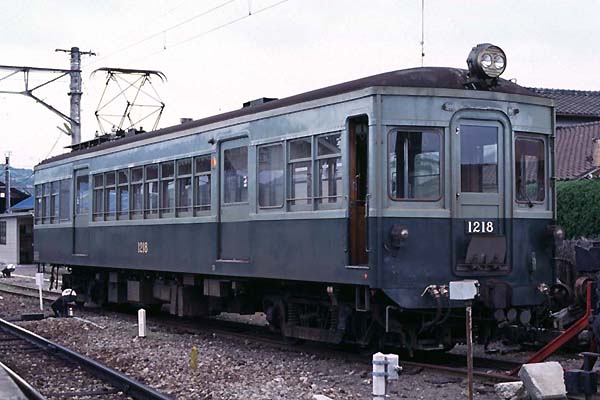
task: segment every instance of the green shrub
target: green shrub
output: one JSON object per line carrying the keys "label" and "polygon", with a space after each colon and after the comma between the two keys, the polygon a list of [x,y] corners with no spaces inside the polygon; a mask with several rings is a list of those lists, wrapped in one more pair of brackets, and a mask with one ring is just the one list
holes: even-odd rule
{"label": "green shrub", "polygon": [[565,229],[567,238],[589,237],[598,236],[600,233],[600,180],[581,180],[579,181],[558,182],[557,187],[557,212],[558,224]]}

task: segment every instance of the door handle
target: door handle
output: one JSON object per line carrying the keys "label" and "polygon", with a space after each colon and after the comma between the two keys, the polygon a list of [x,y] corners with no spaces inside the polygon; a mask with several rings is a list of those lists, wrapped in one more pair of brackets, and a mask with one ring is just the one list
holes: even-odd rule
{"label": "door handle", "polygon": [[459,198],[461,195],[461,193],[459,192],[456,193],[456,198]]}

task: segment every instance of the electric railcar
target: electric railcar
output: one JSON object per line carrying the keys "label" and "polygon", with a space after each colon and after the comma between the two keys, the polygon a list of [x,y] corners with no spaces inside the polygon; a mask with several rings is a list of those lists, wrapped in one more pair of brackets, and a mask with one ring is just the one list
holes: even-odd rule
{"label": "electric railcar", "polygon": [[478,280],[480,294],[473,307],[480,336],[507,319],[533,325],[543,314],[554,275],[552,248],[556,237],[553,168],[554,111],[551,101],[499,76],[507,65],[503,50],[487,43],[474,48],[468,58],[469,69],[423,67],[380,74],[281,99],[258,99],[238,110],[146,133],[130,133],[82,144],[68,153],[44,161],[35,167],[35,257],[40,264],[68,267],[70,272],[62,278],[65,285],[76,289],[81,301],[97,303],[131,303],[163,308],[180,316],[214,315],[224,311],[243,313],[264,311],[270,324],[288,337],[338,343],[343,341],[364,344],[381,339],[411,348],[446,348],[465,337],[459,303],[448,300],[448,282],[465,279]]}

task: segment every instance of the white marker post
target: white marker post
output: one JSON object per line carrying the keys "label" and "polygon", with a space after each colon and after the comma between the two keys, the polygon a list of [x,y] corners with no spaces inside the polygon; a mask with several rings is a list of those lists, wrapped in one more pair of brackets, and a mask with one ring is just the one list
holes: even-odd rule
{"label": "white marker post", "polygon": [[146,337],[146,311],[145,309],[141,309],[139,310],[138,311],[138,336],[141,337]]}
{"label": "white marker post", "polygon": [[43,305],[43,300],[42,295],[44,279],[44,273],[38,273],[40,272],[36,273],[36,284],[38,287],[39,294],[39,298],[40,310],[42,311],[44,310]]}
{"label": "white marker post", "polygon": [[451,281],[449,284],[449,296],[450,300],[461,300],[465,302],[466,312],[467,359],[467,379],[468,383],[467,398],[471,400],[473,399],[473,358],[472,335],[472,302],[479,293],[479,282],[476,280],[465,280],[461,281]]}

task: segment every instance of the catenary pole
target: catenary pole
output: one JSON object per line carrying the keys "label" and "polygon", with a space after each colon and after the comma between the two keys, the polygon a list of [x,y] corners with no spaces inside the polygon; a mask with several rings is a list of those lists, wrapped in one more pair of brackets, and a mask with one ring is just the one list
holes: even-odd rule
{"label": "catenary pole", "polygon": [[72,145],[80,144],[81,140],[81,99],[82,95],[81,64],[81,55],[88,55],[92,56],[97,55],[90,51],[82,53],[78,47],[73,47],[69,50],[63,49],[55,49],[57,51],[70,53],[71,58],[70,61],[70,92],[68,93],[70,97],[70,107],[71,133]]}

